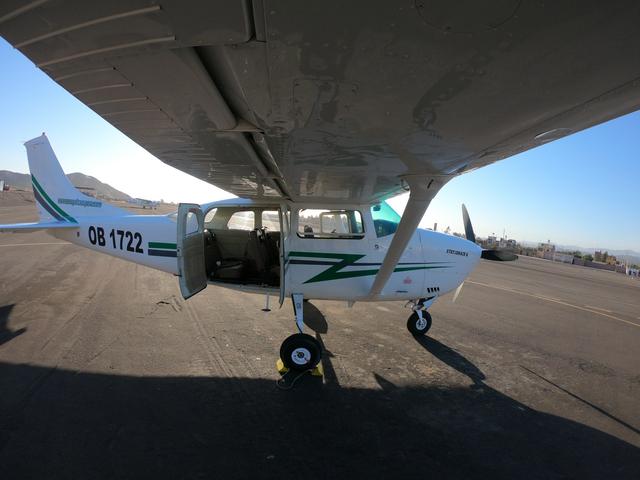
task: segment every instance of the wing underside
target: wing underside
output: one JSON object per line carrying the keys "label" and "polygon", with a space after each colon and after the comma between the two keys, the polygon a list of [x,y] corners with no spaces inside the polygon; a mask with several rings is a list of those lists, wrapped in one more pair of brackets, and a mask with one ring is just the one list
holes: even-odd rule
{"label": "wing underside", "polygon": [[328,1],[322,2],[201,0],[192,2],[127,0],[99,2],[61,1],[3,2],[0,12],[0,34],[70,93],[118,129],[166,163],[242,197],[283,197],[298,201],[373,202],[404,190],[407,176],[426,175],[449,178],[640,108],[639,15],[638,2],[533,2],[513,0],[495,2],[397,1]]}

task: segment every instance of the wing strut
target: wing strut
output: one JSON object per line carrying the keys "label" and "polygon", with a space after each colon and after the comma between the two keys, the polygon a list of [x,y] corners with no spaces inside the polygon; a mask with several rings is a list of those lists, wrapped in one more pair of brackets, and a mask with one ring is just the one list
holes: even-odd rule
{"label": "wing strut", "polygon": [[379,296],[396,267],[400,258],[423,217],[431,201],[440,189],[451,177],[447,176],[419,176],[404,177],[410,188],[410,197],[388,251],[378,272],[369,293],[370,297]]}

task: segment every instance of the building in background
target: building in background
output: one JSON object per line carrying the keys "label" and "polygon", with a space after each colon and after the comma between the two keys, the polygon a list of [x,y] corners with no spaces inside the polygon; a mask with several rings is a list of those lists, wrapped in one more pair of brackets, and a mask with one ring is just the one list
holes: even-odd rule
{"label": "building in background", "polygon": [[498,243],[498,247],[504,249],[509,249],[513,250],[517,247],[517,243],[515,239],[501,238]]}
{"label": "building in background", "polygon": [[538,244],[537,251],[537,256],[540,258],[546,258],[544,259],[552,260],[556,250],[556,246],[549,241],[547,243],[543,242]]}
{"label": "building in background", "polygon": [[551,259],[554,261],[563,263],[572,264],[574,263],[574,257],[573,253],[568,253],[554,252]]}
{"label": "building in background", "polygon": [[609,264],[610,265],[616,265],[620,262],[617,261],[617,257],[612,255],[608,255],[605,261],[605,263]]}

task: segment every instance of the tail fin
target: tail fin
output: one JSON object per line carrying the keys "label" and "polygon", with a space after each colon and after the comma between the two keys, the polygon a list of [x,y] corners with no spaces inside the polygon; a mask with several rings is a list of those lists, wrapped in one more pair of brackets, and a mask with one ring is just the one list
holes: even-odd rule
{"label": "tail fin", "polygon": [[77,223],[77,217],[94,216],[111,216],[126,215],[126,211],[108,204],[89,196],[85,195],[74,187],[64,173],[47,138],[44,133],[42,135],[25,143],[31,175],[34,194],[38,208],[41,222],[50,222],[55,221]]}

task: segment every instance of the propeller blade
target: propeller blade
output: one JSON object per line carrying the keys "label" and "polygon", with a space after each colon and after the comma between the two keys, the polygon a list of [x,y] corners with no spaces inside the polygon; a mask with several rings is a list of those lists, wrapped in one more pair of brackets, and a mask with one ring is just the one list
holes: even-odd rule
{"label": "propeller blade", "polygon": [[462,213],[466,239],[474,243],[476,242],[476,238],[473,229],[468,212],[465,205],[462,203]]}
{"label": "propeller blade", "polygon": [[463,287],[464,283],[464,280],[457,288],[454,294],[452,301],[452,303],[455,303]]}
{"label": "propeller blade", "polygon": [[515,261],[518,257],[517,255],[509,251],[503,250],[494,250],[490,249],[488,250],[483,250],[481,254],[481,258],[488,260],[497,261]]}
{"label": "propeller blade", "polygon": [[[515,260],[519,257],[510,251],[490,249],[488,250],[483,250],[481,254],[481,258],[494,261],[511,261]],[[476,244],[476,238],[468,212],[465,205],[462,203],[462,213],[466,239]],[[456,292],[454,296],[454,303],[461,289],[463,284],[461,284]]]}

